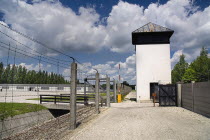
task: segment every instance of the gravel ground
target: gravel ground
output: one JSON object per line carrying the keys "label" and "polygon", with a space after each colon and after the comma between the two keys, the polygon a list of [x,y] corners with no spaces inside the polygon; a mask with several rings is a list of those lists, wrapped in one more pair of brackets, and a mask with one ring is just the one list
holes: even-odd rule
{"label": "gravel ground", "polygon": [[[163,140],[167,139],[194,140],[205,140],[210,139],[210,119],[197,114],[179,107],[153,107],[153,104],[149,103],[138,103],[130,101],[127,98],[127,102],[111,104],[112,107],[98,116],[98,117],[87,124],[83,128],[72,133],[63,138],[65,139],[80,140],[136,140],[145,139],[143,140],[158,139]],[[136,93],[130,93],[127,97],[133,97]]]}

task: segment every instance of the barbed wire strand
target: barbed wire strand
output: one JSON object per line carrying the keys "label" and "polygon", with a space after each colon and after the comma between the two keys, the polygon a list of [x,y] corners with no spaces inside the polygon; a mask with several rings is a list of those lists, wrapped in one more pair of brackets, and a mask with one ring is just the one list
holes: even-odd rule
{"label": "barbed wire strand", "polygon": [[20,32],[5,25],[1,23],[0,24],[1,25],[6,28],[14,32],[15,32],[20,35],[36,43],[41,45],[42,46],[52,50],[56,52],[61,54],[70,58],[74,61],[75,61],[75,58],[62,52],[50,47],[43,43],[33,38],[29,37],[29,36],[24,34]]}
{"label": "barbed wire strand", "polygon": [[[34,57],[18,51],[16,51],[16,53],[20,54],[24,56],[26,56],[32,58],[36,60],[39,60],[39,58]],[[44,62],[54,65],[56,65],[56,64],[49,62],[45,60],[41,60]],[[7,49],[9,48],[7,47],[3,47],[5,46],[0,45],[0,47]],[[12,50],[10,47],[10,51],[11,51],[15,52],[15,51],[16,50]],[[60,66],[61,67],[68,69],[68,67]]]}
{"label": "barbed wire strand", "polygon": [[[29,52],[25,50],[20,49],[16,47],[10,45],[10,47],[14,48],[21,51],[22,52],[33,55],[34,56],[40,56],[41,55],[42,57],[43,58],[47,60],[51,61],[51,63],[55,61],[55,60],[48,59],[47,57],[43,57],[42,55],[40,54],[36,54]],[[9,45],[5,43],[0,41],[0,43],[5,44],[3,45],[9,46]],[[62,63],[60,64],[67,65],[67,63],[66,63]]]}

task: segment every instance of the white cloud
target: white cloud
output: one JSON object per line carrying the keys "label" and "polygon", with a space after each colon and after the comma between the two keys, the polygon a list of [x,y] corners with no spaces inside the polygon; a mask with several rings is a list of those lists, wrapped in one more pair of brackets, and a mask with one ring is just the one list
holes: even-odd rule
{"label": "white cloud", "polygon": [[131,32],[136,29],[140,27],[150,21],[169,28],[173,29],[175,32],[171,39],[171,50],[175,52],[178,51],[177,53],[175,53],[172,59],[173,64],[177,62],[178,56],[179,50],[182,50],[186,57],[187,61],[191,62],[194,59],[199,55],[200,49],[203,46],[210,47],[210,42],[209,38],[210,34],[210,6],[205,8],[203,11],[198,10],[198,7],[192,4],[190,0],[171,0],[166,3],[167,4],[159,5],[156,3],[151,3],[148,7],[144,8],[140,6],[121,1],[117,5],[113,7],[111,12],[107,20],[108,25],[107,26],[107,33],[108,31],[107,39],[107,43],[111,46],[111,50],[117,52],[126,52],[133,49],[131,43]]}
{"label": "white cloud", "polygon": [[183,54],[183,50],[180,50],[176,51],[173,55],[171,59],[171,63],[172,67],[173,68],[175,64],[179,61],[180,56]]}
{"label": "white cloud", "polygon": [[111,65],[117,63],[114,61],[109,61],[106,63]]}
{"label": "white cloud", "polygon": [[[135,54],[134,54],[126,58],[125,62],[117,62],[109,61],[104,64],[102,64],[92,65],[91,63],[87,63],[79,64],[78,66],[78,70],[80,79],[83,78],[92,76],[96,76],[95,75],[97,69],[100,74],[100,77],[104,78],[107,74],[111,79],[111,81],[114,77],[114,79],[118,80],[119,69],[118,65],[120,64],[121,66],[120,68],[121,82],[126,81],[127,81],[131,84],[135,84],[136,81],[135,80],[136,75],[135,64]],[[81,76],[82,75],[84,76]]]}
{"label": "white cloud", "polygon": [[[88,8],[80,7],[78,14],[74,12],[69,8],[65,7],[59,2],[57,1],[53,3],[46,1],[37,2],[32,5],[28,4],[24,1],[18,0],[18,2],[12,1],[2,0],[0,3],[0,11],[4,13],[4,19],[7,24],[11,24],[12,28],[13,28],[36,39],[45,44],[53,48],[58,49],[72,51],[86,51],[93,52],[97,51],[101,49],[103,45],[105,36],[106,35],[105,31],[105,27],[100,24],[99,16],[93,8]],[[49,52],[51,50],[44,50]],[[39,47],[38,45],[35,47]]]}
{"label": "white cloud", "polygon": [[194,49],[193,49],[189,52],[191,53],[184,52],[183,50],[179,50],[174,53],[171,59],[171,65],[173,70],[174,65],[179,61],[180,57],[181,54],[182,56],[182,53],[185,57],[185,61],[189,63],[193,61],[196,57],[197,56],[200,54],[201,48],[196,48]]}
{"label": "white cloud", "polygon": [[143,7],[137,6],[139,5],[130,4],[126,2],[120,1],[118,4],[118,5],[113,6],[112,10],[107,19],[107,24],[106,31],[107,29],[106,44],[110,46],[111,46],[111,51],[116,52],[126,52],[132,50],[134,48],[131,43],[131,32],[135,30],[138,27],[146,23],[146,20],[144,16],[143,15]]}
{"label": "white cloud", "polygon": [[[26,34],[35,38],[51,47],[65,51],[74,51],[95,52],[100,50],[105,47],[109,48],[112,52],[130,52],[134,51],[134,47],[131,43],[131,32],[150,21],[169,28],[173,29],[175,32],[171,39],[171,50],[174,51],[183,50],[184,53],[194,55],[190,55],[192,60],[200,53],[193,53],[199,47],[203,46],[210,47],[210,42],[209,38],[210,34],[210,6],[205,8],[203,11],[199,10],[197,6],[193,5],[190,0],[171,0],[164,4],[160,5],[157,3],[152,3],[147,7],[142,6],[121,1],[116,5],[112,7],[112,9],[108,17],[100,19],[100,15],[96,12],[94,8],[86,7],[88,8],[80,7],[78,13],[75,13],[71,8],[65,7],[57,0],[49,0],[43,1],[35,0],[34,4],[28,4],[24,1],[20,0],[16,1],[1,0],[0,5],[0,9],[4,14],[4,19],[7,24],[11,24],[12,27]],[[22,38],[23,43],[27,43],[31,46],[36,46],[31,42],[27,42]],[[46,50],[50,54],[54,54],[50,52],[50,50]],[[105,19],[106,25],[102,24]]]}
{"label": "white cloud", "polygon": [[[146,7],[121,1],[117,5],[113,6],[109,16],[100,20],[100,15],[96,12],[94,8],[87,7],[89,8],[80,7],[78,13],[75,13],[71,8],[65,7],[58,1],[50,1],[52,0],[43,1],[35,0],[33,4],[28,4],[24,1],[20,0],[16,1],[0,0],[0,11],[4,13],[4,22],[0,21],[2,23],[6,25],[10,24],[13,28],[35,38],[51,47],[59,50],[63,50],[67,52],[79,51],[90,52],[96,52],[105,47],[114,52],[131,52],[135,49],[131,42],[131,32],[150,21],[174,30],[175,32],[171,39],[171,49],[174,53],[171,60],[172,66],[179,60],[179,55],[183,53],[186,57],[186,61],[190,62],[198,56],[200,52],[200,48],[203,46],[210,48],[210,6],[206,8],[202,11],[189,0],[171,0],[164,4],[160,5],[153,3]],[[121,64],[121,71],[125,80],[132,81],[135,79],[135,56],[133,55],[128,57],[125,62],[109,62],[92,66],[92,63],[87,64],[89,68],[98,68],[102,74],[109,74],[116,78],[117,78],[117,68],[119,63]],[[0,30],[9,34],[19,41],[32,47],[36,50],[41,48],[40,47],[14,33],[9,32],[4,28],[0,26]],[[55,56],[56,54],[47,50],[42,50],[43,54],[47,52],[47,56]],[[96,72],[92,69],[86,70],[87,74]],[[102,24],[105,20],[106,24]],[[3,55],[2,51],[0,54]]]}
{"label": "white cloud", "polygon": [[64,69],[62,73],[60,73],[64,76],[65,80],[71,81],[70,80],[70,76],[71,70],[69,69]]}
{"label": "white cloud", "polygon": [[41,64],[43,63],[38,64],[34,65],[36,64],[31,64],[21,63],[17,65],[21,65],[21,66],[26,68],[28,70],[32,70],[39,71],[39,70],[43,71],[43,70],[47,71],[51,70],[51,65],[47,64],[48,65]]}
{"label": "white cloud", "polygon": [[135,59],[135,54],[132,55],[128,57],[127,57],[125,62],[118,62],[115,66],[115,68],[118,68],[120,63],[120,74],[122,79],[120,80],[123,81],[127,81],[131,84],[135,84],[136,83],[135,79],[136,75],[136,62],[135,64],[136,57]]}

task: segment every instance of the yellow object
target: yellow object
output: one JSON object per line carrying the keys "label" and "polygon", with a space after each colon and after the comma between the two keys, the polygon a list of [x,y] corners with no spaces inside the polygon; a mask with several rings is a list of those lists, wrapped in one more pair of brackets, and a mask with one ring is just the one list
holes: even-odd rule
{"label": "yellow object", "polygon": [[118,103],[121,103],[122,101],[122,95],[120,94],[118,94]]}

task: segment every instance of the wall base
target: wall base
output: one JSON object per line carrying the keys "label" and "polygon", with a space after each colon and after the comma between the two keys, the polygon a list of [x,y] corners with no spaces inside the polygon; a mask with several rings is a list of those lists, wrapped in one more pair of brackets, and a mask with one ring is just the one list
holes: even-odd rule
{"label": "wall base", "polygon": [[139,100],[136,102],[141,103],[153,103],[153,100]]}

